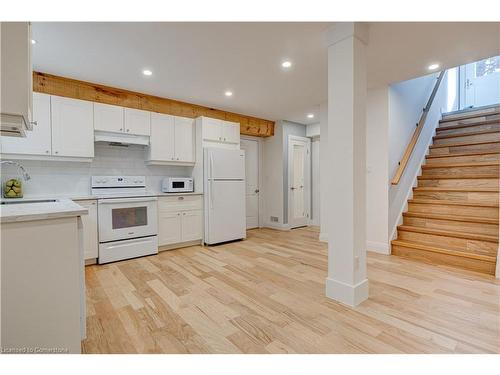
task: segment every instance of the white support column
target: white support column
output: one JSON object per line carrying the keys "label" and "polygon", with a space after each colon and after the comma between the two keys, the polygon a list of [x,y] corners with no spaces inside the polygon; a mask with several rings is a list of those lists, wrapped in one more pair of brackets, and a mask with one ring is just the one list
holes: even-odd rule
{"label": "white support column", "polygon": [[367,25],[360,23],[338,23],[328,31],[328,152],[329,177],[328,221],[328,276],[326,282],[326,296],[351,306],[355,306],[368,298],[368,281],[366,277],[366,226],[365,222],[366,154],[366,46],[368,35]]}

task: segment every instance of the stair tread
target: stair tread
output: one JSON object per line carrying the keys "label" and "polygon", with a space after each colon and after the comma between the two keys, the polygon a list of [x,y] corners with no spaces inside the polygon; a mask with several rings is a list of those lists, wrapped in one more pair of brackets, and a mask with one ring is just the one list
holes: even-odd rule
{"label": "stair tread", "polygon": [[416,191],[428,191],[449,192],[500,192],[500,188],[485,188],[481,187],[477,188],[469,187],[461,187],[457,188],[451,187],[414,187],[413,190]]}
{"label": "stair tread", "polygon": [[477,179],[498,179],[500,178],[500,174],[498,173],[494,173],[496,174],[490,174],[472,175],[466,176],[468,175],[437,175],[429,174],[418,176],[418,179],[423,180],[430,180],[451,179],[468,179],[472,180]]}
{"label": "stair tread", "polygon": [[433,137],[434,140],[439,139],[445,139],[463,137],[470,136],[474,136],[478,135],[487,134],[500,133],[500,130],[493,130],[489,129],[491,130],[478,131],[474,132],[456,133],[450,134],[437,135]]}
{"label": "stair tread", "polygon": [[461,201],[457,201],[436,199],[409,199],[408,202],[411,203],[429,204],[444,205],[466,206],[483,207],[491,207],[498,208],[500,204],[496,203],[474,202],[475,203]]}
{"label": "stair tread", "polygon": [[430,164],[426,164],[422,165],[423,170],[424,169],[447,168],[464,167],[470,167],[491,166],[496,166],[500,165],[499,161],[488,161],[484,162],[470,162],[452,163]]}
{"label": "stair tread", "polygon": [[496,219],[479,217],[456,215],[451,215],[430,213],[412,212],[404,212],[403,216],[424,218],[442,220],[456,221],[465,222],[470,222],[488,224],[494,224],[498,225],[500,220]]}
{"label": "stair tread", "polygon": [[448,237],[452,237],[459,238],[498,243],[498,237],[487,235],[470,233],[466,232],[454,231],[439,229],[434,229],[430,228],[407,225],[400,225],[397,230],[430,234]]}
{"label": "stair tread", "polygon": [[437,154],[430,154],[426,155],[426,158],[446,158],[453,157],[474,156],[486,155],[495,154],[500,154],[500,150],[497,151],[495,150],[491,151],[476,151],[468,153],[457,153],[441,155]]}
{"label": "stair tread", "polygon": [[489,111],[491,112],[476,113],[472,113],[468,115],[454,117],[441,119],[438,123],[445,123],[449,122],[465,120],[489,116],[499,115],[500,111]]}
{"label": "stair tread", "polygon": [[432,246],[404,240],[393,240],[390,244],[394,245],[412,248],[414,249],[421,250],[438,253],[461,257],[485,261],[487,262],[496,263],[496,256],[491,256],[478,254],[467,252],[447,249],[440,247]]}
{"label": "stair tread", "polygon": [[495,140],[491,141],[487,141],[471,142],[461,142],[446,144],[432,145],[429,147],[433,149],[436,148],[454,147],[469,146],[487,144],[489,144],[500,143],[500,140]]}
{"label": "stair tread", "polygon": [[447,130],[452,130],[471,127],[485,125],[490,125],[500,123],[500,119],[492,119],[494,120],[489,120],[476,122],[468,124],[461,124],[449,126],[444,126],[436,128],[436,131],[439,132]]}

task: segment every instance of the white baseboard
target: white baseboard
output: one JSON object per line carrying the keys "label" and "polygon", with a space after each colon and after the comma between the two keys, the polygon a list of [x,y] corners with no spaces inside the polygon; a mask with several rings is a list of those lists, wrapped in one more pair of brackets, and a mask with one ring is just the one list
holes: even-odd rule
{"label": "white baseboard", "polygon": [[323,232],[320,232],[319,237],[319,241],[322,242],[326,242],[327,244],[328,240],[328,234]]}
{"label": "white baseboard", "polygon": [[335,280],[331,278],[326,278],[326,296],[337,301],[352,307],[355,307],[368,298],[369,293],[368,278],[355,285],[351,285]]}
{"label": "white baseboard", "polygon": [[290,230],[290,226],[286,224],[277,223],[265,222],[263,227],[279,230],[284,231],[288,231]]}
{"label": "white baseboard", "polygon": [[390,255],[391,254],[391,250],[389,244],[387,243],[372,241],[366,241],[366,250],[369,251],[378,253],[386,255]]}

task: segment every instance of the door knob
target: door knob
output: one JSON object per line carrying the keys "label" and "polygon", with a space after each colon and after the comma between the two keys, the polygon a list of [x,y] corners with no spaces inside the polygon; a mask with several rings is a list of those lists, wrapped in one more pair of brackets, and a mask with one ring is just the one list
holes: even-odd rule
{"label": "door knob", "polygon": [[295,190],[297,188],[293,187],[290,187],[291,190]]}
{"label": "door knob", "polygon": [[258,193],[261,191],[259,189],[254,189],[256,190],[253,192]]}

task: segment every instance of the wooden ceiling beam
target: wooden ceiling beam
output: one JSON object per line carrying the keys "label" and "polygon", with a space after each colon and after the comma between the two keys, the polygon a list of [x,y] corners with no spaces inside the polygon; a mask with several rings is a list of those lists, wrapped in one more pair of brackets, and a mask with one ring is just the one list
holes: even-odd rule
{"label": "wooden ceiling beam", "polygon": [[254,117],[216,109],[170,99],[87,82],[58,76],[39,72],[33,72],[33,91],[48,94],[132,108],[178,116],[194,118],[204,116],[240,123],[240,133],[244,135],[266,137],[274,135],[274,121]]}

